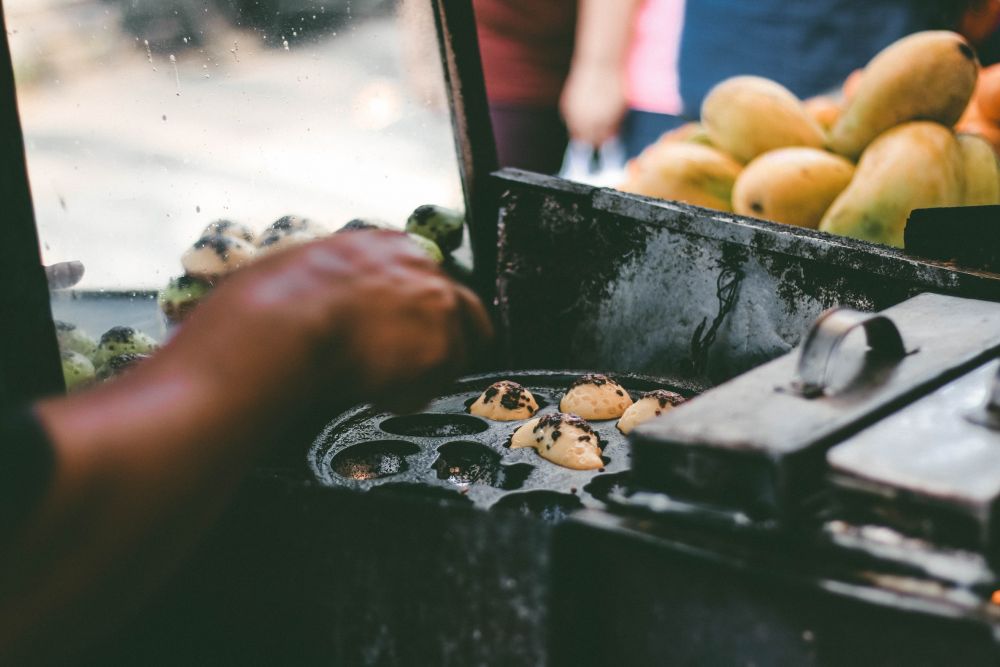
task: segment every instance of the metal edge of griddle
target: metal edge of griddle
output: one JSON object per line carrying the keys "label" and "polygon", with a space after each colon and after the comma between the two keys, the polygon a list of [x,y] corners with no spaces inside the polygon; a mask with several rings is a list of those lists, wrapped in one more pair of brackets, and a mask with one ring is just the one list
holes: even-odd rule
{"label": "metal edge of griddle", "polygon": [[[942,585],[937,596],[928,594],[942,581],[933,577],[906,576],[860,569],[852,554],[819,541],[793,541],[776,545],[765,540],[731,540],[711,539],[701,543],[696,533],[677,532],[674,526],[664,526],[648,519],[616,515],[597,510],[585,510],[575,514],[556,528],[556,534],[588,529],[616,535],[620,539],[632,541],[658,551],[668,552],[683,558],[693,559],[743,574],[806,589],[819,589],[829,594],[883,607],[955,620],[970,621],[987,625],[996,637],[1000,639],[1000,609],[979,598],[973,601],[974,592],[961,588],[952,589],[950,598]],[[892,581],[896,587],[884,585]]]}
{"label": "metal edge of griddle", "polygon": [[1000,301],[1000,274],[954,266],[949,264],[908,255],[900,249],[818,231],[751,218],[681,203],[626,193],[611,189],[588,186],[559,178],[509,168],[495,172],[494,177],[502,184],[548,192],[555,191],[587,198],[592,209],[647,223],[653,223],[681,233],[758,249],[771,253],[826,263],[898,280],[913,281],[932,289],[950,292],[969,287],[977,297]]}
{"label": "metal edge of griddle", "polygon": [[[905,535],[931,541],[948,547],[981,551],[989,558],[992,545],[988,522],[991,512],[967,503],[948,502],[932,495],[924,496],[910,489],[898,488],[877,480],[851,476],[831,469],[827,471],[825,478],[837,516],[851,523],[884,526]],[[947,534],[938,529],[932,530],[924,524],[936,516],[948,521]],[[997,562],[994,555],[990,562]]]}

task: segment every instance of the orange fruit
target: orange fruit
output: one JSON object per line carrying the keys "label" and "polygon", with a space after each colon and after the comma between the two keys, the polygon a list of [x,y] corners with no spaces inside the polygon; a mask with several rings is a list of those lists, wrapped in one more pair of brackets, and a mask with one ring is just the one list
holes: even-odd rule
{"label": "orange fruit", "polygon": [[956,127],[956,131],[963,133],[976,134],[984,138],[991,143],[995,150],[1000,151],[1000,127],[995,123],[985,120],[971,120],[959,123]]}
{"label": "orange fruit", "polygon": [[996,122],[1000,122],[1000,65],[993,65],[981,71],[977,87],[976,100],[979,110],[984,118]]}
{"label": "orange fruit", "polygon": [[850,102],[855,95],[860,84],[864,69],[856,69],[848,76],[843,85],[843,92],[845,103]]}

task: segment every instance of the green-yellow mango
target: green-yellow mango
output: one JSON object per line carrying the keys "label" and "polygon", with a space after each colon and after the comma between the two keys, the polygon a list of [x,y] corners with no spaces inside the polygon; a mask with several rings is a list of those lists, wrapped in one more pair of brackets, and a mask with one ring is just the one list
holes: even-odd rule
{"label": "green-yellow mango", "polygon": [[759,156],[746,167],[737,179],[732,196],[734,213],[787,224],[815,229],[831,204],[851,182],[855,168],[851,162],[842,157],[819,149],[799,147],[774,150]]}
{"label": "green-yellow mango", "polygon": [[879,136],[862,155],[851,184],[834,202],[821,221],[819,230],[878,243],[902,247],[904,230],[911,211],[915,209],[961,205],[964,197],[964,162],[958,140],[950,129],[934,122],[916,121],[895,127]]}
{"label": "green-yellow mango", "polygon": [[739,76],[725,80],[714,87],[705,98],[701,111],[701,121],[713,145],[745,164],[759,155],[775,149],[792,146],[823,147],[826,140],[825,132],[796,96],[776,82],[757,76]]}
{"label": "green-yellow mango", "polygon": [[731,211],[731,194],[734,183],[742,168],[740,164],[727,155],[716,149],[696,143],[680,142],[662,142],[648,148],[629,166],[627,180],[618,189],[626,192],[669,200],[673,200],[723,211]]}
{"label": "green-yellow mango", "polygon": [[963,204],[969,206],[1000,204],[1000,165],[992,145],[985,139],[978,135],[970,134],[959,134],[957,138],[961,149],[964,165],[965,182]]}
{"label": "green-yellow mango", "polygon": [[975,52],[962,35],[947,31],[925,31],[906,36],[882,50],[865,68],[856,92],[831,130],[829,147],[834,151],[855,160],[878,135],[895,126],[913,120],[932,120],[951,127],[960,119],[971,98],[977,81],[979,65]]}

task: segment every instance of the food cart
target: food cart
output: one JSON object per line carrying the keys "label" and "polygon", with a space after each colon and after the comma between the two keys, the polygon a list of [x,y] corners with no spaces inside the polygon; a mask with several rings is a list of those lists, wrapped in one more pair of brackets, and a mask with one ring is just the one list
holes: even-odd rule
{"label": "food cart", "polygon": [[[419,415],[395,417],[362,405],[337,416],[312,442],[291,442],[260,466],[200,550],[133,625],[93,657],[103,664],[249,663],[410,665],[738,663],[742,664],[950,664],[993,664],[1000,621],[994,516],[999,489],[988,450],[998,444],[994,360],[1000,347],[1000,274],[847,238],[495,166],[470,2],[406,0],[428,10],[438,85],[447,95],[453,151],[441,170],[460,180],[477,290],[494,303],[502,352],[494,366],[462,380]],[[8,214],[0,265],[5,291],[3,368],[25,400],[55,391],[61,384],[52,313],[100,327],[156,321],[155,285],[121,282],[50,293],[37,251],[65,239],[46,230],[53,213],[76,204],[43,194],[44,181],[27,177],[41,145],[17,110],[10,62],[0,62],[0,134],[8,147],[3,185]],[[601,427],[607,466],[596,472],[564,473],[506,445],[510,432],[467,414],[468,402],[496,379],[517,379],[552,406],[575,377],[589,371],[612,372],[631,394],[661,387],[698,400],[625,438],[610,423]],[[179,57],[146,48],[138,56],[175,85],[166,97],[199,97]],[[366,88],[367,120],[400,103],[383,80]],[[267,71],[251,46],[234,41],[221,57]],[[263,32],[278,56],[297,48],[299,37]],[[941,457],[964,462],[966,476],[940,468]],[[206,221],[185,199],[191,234]],[[899,444],[923,440],[923,465]],[[302,114],[317,136],[331,119]],[[972,444],[951,459],[942,447],[958,441]],[[254,188],[280,180],[266,171]],[[169,124],[179,106],[153,120]],[[92,256],[109,262],[107,244]],[[344,221],[367,211],[338,212]]]}

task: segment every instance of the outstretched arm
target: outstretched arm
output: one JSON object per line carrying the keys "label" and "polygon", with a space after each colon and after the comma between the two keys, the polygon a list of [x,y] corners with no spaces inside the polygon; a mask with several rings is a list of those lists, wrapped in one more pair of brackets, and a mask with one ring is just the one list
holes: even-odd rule
{"label": "outstretched arm", "polygon": [[16,664],[21,656],[36,658],[39,648],[73,650],[77,643],[105,630],[144,599],[214,520],[244,474],[269,444],[320,414],[361,401],[373,401],[390,408],[413,409],[442,389],[491,334],[489,322],[476,297],[444,277],[402,234],[357,231],[269,257],[230,278],[190,317],[179,334],[156,355],[118,380],[86,393],[40,403],[34,410],[55,449],[55,470],[49,493],[18,534],[0,545],[0,663]]}

